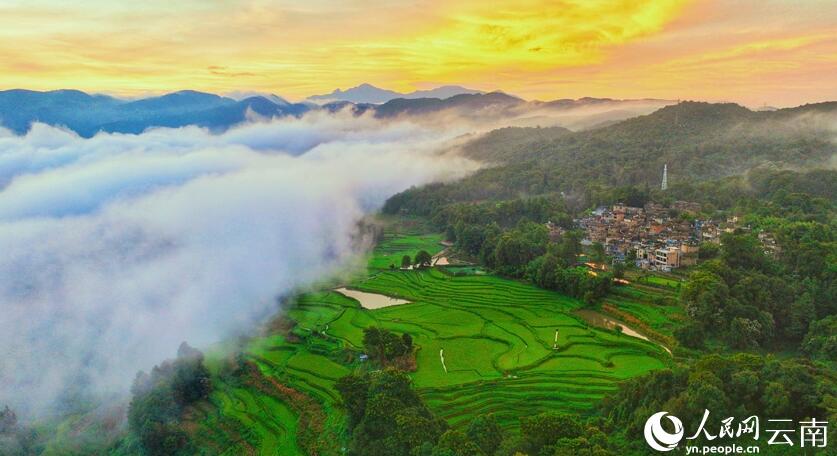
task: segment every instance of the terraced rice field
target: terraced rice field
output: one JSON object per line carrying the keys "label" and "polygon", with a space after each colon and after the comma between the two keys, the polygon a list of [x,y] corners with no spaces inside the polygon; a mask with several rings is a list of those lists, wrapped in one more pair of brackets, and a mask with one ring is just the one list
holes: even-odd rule
{"label": "terraced rice field", "polygon": [[[349,286],[354,289],[404,299],[410,303],[372,310],[362,308],[356,300],[330,290],[308,293],[298,297],[286,315],[297,323],[290,333],[259,338],[250,342],[243,357],[256,365],[261,376],[303,393],[320,407],[325,423],[323,434],[328,434],[334,449],[345,443],[344,415],[338,405],[338,394],[334,387],[336,380],[354,370],[369,368],[361,361],[363,329],[374,325],[412,335],[417,351],[417,370],[411,374],[416,386],[431,408],[455,427],[464,425],[477,414],[494,413],[504,426],[516,427],[519,417],[546,411],[590,411],[603,396],[614,391],[620,381],[668,365],[670,356],[657,344],[589,326],[571,313],[582,305],[577,300],[523,283],[488,275],[453,275],[443,267],[421,270],[389,270],[390,262],[424,248],[432,253],[441,250],[438,236],[403,232],[387,236],[369,261],[369,274]],[[300,454],[298,411],[277,394],[266,394],[252,385],[232,383],[217,377],[210,403],[196,411],[197,434],[225,454]],[[443,349],[447,373],[439,356]]]}
{"label": "terraced rice field", "polygon": [[663,287],[667,287],[673,289],[677,289],[681,285],[681,281],[674,278],[659,274],[652,274],[642,278],[641,282],[644,282],[654,286]]}
{"label": "terraced rice field", "polygon": [[470,275],[484,275],[488,272],[483,268],[479,266],[472,266],[465,265],[461,266],[445,266],[443,270],[455,276]]}
{"label": "terraced rice field", "polygon": [[[356,288],[411,300],[411,304],[377,310],[370,313],[379,325],[396,331],[409,332],[418,346],[418,370],[412,375],[416,385],[431,407],[453,425],[465,422],[476,414],[493,412],[503,424],[515,425],[519,417],[548,410],[587,411],[607,393],[613,391],[621,380],[663,367],[669,361],[668,356],[659,346],[628,336],[592,328],[570,313],[581,306],[576,300],[528,285],[492,276],[452,276],[436,269],[421,271],[387,271],[356,284]],[[447,373],[442,367],[438,352],[443,349]]]}
{"label": "terraced rice field", "polygon": [[412,259],[421,250],[425,250],[434,255],[442,250],[441,242],[443,235],[434,233],[423,233],[414,228],[399,227],[385,232],[384,237],[376,248],[368,264],[369,268],[373,270],[383,269],[389,269],[391,265],[399,268],[403,255],[409,255]]}
{"label": "terraced rice field", "polygon": [[287,405],[275,398],[247,388],[221,384],[211,395],[209,404],[201,405],[196,412],[199,418],[200,427],[195,436],[210,448],[216,449],[218,453],[227,455],[248,454],[273,455],[280,454],[296,455],[301,454],[296,442],[297,416]]}
{"label": "terraced rice field", "polygon": [[652,286],[642,283],[633,282],[628,286],[616,287],[604,301],[604,303],[612,306],[623,312],[632,316],[646,324],[650,329],[664,336],[669,337],[685,317],[683,308],[676,304],[678,299],[678,291],[672,287],[662,286]]}
{"label": "terraced rice field", "polygon": [[[336,380],[350,372],[350,368],[334,361],[318,352],[328,353],[340,344],[291,343],[281,336],[275,335],[254,340],[248,346],[243,358],[256,370],[254,374],[235,379],[220,374],[217,359],[208,358],[207,364],[213,374],[213,391],[208,402],[202,403],[192,411],[193,433],[202,445],[215,450],[212,454],[236,455],[245,454],[294,456],[305,454],[299,444],[300,420],[300,401],[293,402],[287,392],[291,390],[315,406],[314,411],[324,416],[322,436],[324,440],[331,440],[332,452],[322,451],[323,455],[336,454],[344,432],[344,414],[336,405],[338,394],[334,387]],[[316,320],[318,313],[313,311],[307,314]]]}

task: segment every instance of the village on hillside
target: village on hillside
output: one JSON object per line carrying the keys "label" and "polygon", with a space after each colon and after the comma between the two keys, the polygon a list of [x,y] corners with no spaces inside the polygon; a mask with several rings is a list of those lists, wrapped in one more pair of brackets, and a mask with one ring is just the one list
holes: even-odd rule
{"label": "village on hillside", "polygon": [[[669,272],[673,269],[696,265],[701,243],[720,244],[721,233],[730,233],[738,229],[747,230],[748,226],[740,226],[738,217],[733,216],[722,220],[696,218],[702,209],[699,203],[684,201],[676,201],[667,207],[660,204],[651,202],[642,207],[633,207],[619,203],[609,207],[599,207],[586,216],[573,221],[585,234],[582,244],[587,246],[600,243],[614,262],[629,262],[642,269]],[[776,242],[771,233],[759,233],[759,238],[767,254],[774,255],[777,250]],[[550,221],[547,225],[553,238],[560,236],[564,230]]]}

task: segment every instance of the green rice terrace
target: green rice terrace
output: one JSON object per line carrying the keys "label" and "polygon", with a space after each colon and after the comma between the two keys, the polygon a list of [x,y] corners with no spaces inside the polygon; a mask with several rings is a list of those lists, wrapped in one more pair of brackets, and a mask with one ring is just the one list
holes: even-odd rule
{"label": "green rice terrace", "polygon": [[630,281],[630,285],[617,287],[605,298],[601,306],[603,312],[628,324],[633,328],[649,338],[667,347],[674,345],[673,331],[678,327],[685,317],[683,308],[677,303],[682,278],[661,272],[647,273],[641,273],[629,272],[626,278]]}
{"label": "green rice terrace", "polygon": [[607,299],[601,309],[625,323],[641,325],[651,341],[591,325],[574,313],[583,306],[577,300],[524,283],[492,276],[475,267],[436,267],[417,270],[401,270],[390,266],[423,248],[433,254],[443,251],[440,234],[426,234],[421,225],[389,225],[368,264],[368,273],[345,286],[353,290],[399,298],[409,303],[368,310],[357,301],[331,289],[296,296],[285,314],[261,337],[248,341],[239,365],[250,371],[242,377],[225,376],[220,355],[208,361],[216,385],[209,402],[194,409],[190,422],[197,439],[225,454],[301,454],[301,448],[318,448],[318,454],[340,454],[345,437],[344,417],[334,385],[337,379],[357,369],[371,368],[361,360],[363,329],[372,325],[412,335],[416,348],[417,369],[411,373],[415,386],[431,408],[453,426],[461,426],[478,413],[494,413],[503,426],[515,427],[519,417],[551,410],[589,412],[603,396],[615,390],[620,381],[668,365],[672,359],[663,347],[678,313],[675,306],[648,303],[674,294],[674,290],[653,284],[623,287]]}

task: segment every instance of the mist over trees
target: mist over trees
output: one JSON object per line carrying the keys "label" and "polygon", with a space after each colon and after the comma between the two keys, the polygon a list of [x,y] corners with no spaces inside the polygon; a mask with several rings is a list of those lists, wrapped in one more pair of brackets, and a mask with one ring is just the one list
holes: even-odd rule
{"label": "mist over trees", "polygon": [[[490,140],[465,148],[470,157],[501,163],[500,166],[486,168],[454,184],[439,184],[411,190],[391,198],[383,210],[392,213],[403,211],[415,214],[431,215],[439,206],[456,202],[514,199],[526,194],[530,196],[562,192],[570,199],[581,198],[584,207],[616,199],[640,207],[650,192],[659,188],[663,165],[668,163],[670,186],[695,183],[741,174],[768,162],[780,167],[822,167],[837,154],[837,145],[833,140],[833,126],[837,121],[837,103],[826,103],[770,112],[754,112],[737,105],[685,102],[612,125],[574,133],[528,134],[528,130],[510,128],[495,131],[486,136]],[[801,185],[820,188],[809,193],[829,192],[826,183],[835,179],[831,176],[824,182],[820,179]],[[633,194],[607,195],[620,187],[624,189],[638,189]],[[737,199],[734,192],[725,197],[730,206]],[[718,188],[711,193],[722,193]]]}
{"label": "mist over trees", "polygon": [[130,430],[137,437],[141,447],[148,456],[192,455],[197,450],[192,447],[188,433],[181,428],[181,418],[186,407],[207,398],[212,388],[210,375],[203,363],[203,353],[183,342],[179,348],[176,359],[165,362],[153,368],[150,374],[143,372],[138,373],[131,390],[133,396],[128,412],[128,419]]}
{"label": "mist over trees", "polygon": [[37,124],[25,135],[0,134],[0,215],[4,229],[0,234],[0,302],[8,318],[0,319],[0,345],[7,347],[5,362],[15,366],[14,373],[0,372],[0,404],[8,404],[21,417],[46,416],[56,411],[69,390],[127,392],[136,369],[153,367],[184,339],[203,346],[250,328],[275,308],[275,297],[317,280],[352,261],[363,248],[355,236],[359,220],[383,202],[386,196],[414,185],[463,175],[476,164],[460,157],[440,156],[435,151],[456,132],[416,125],[406,120],[381,121],[344,114],[322,114],[251,122],[218,134],[193,126],[128,135],[102,133],[86,140],[64,129]]}

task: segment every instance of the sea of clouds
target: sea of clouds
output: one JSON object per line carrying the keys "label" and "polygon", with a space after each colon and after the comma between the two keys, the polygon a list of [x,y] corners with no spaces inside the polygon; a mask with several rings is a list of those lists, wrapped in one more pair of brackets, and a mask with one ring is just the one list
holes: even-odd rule
{"label": "sea of clouds", "polygon": [[448,125],[443,129],[401,121],[383,123],[372,118],[338,114],[313,113],[298,119],[256,120],[218,135],[196,127],[151,130],[139,135],[101,134],[87,140],[63,129],[37,124],[24,137],[0,130],[0,406],[7,403],[23,415],[35,416],[52,410],[69,392],[124,393],[138,370],[145,369],[173,355],[182,340],[202,348],[247,329],[278,309],[277,297],[355,264],[362,249],[353,241],[359,219],[381,206],[388,196],[415,185],[458,178],[476,169],[475,163],[445,152],[455,146],[462,132]]}

